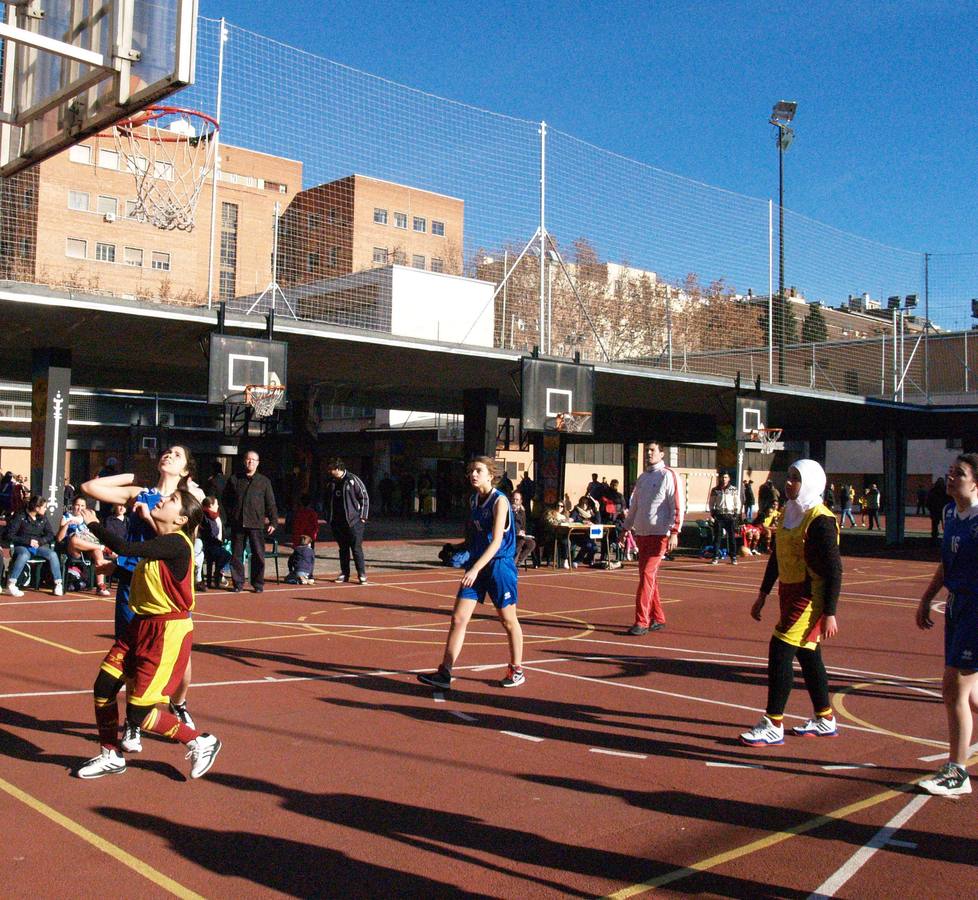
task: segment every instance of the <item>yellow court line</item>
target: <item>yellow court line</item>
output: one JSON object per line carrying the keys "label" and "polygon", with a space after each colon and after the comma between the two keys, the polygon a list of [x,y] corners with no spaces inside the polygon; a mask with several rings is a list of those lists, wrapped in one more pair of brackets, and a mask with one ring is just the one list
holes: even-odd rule
{"label": "yellow court line", "polygon": [[8,782],[0,777],[0,789],[63,828],[120,862],[142,876],[175,896],[189,900],[205,900],[202,896],[175,881],[134,856]]}
{"label": "yellow court line", "polygon": [[14,629],[8,626],[0,625],[0,630],[8,632],[61,650],[78,655],[82,655],[93,651],[81,651],[71,647]]}
{"label": "yellow court line", "polygon": [[893,686],[892,680],[877,680],[852,685],[841,689],[834,694],[832,700],[833,706],[848,719],[877,733],[914,743],[944,749],[948,747],[947,742],[936,741],[895,732],[864,720],[850,713],[844,704],[844,695],[857,690],[880,685]]}

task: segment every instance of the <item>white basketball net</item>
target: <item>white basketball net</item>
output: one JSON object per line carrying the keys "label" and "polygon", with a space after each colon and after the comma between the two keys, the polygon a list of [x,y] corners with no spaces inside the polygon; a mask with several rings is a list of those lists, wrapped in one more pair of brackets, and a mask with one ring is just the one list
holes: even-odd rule
{"label": "white basketball net", "polygon": [[166,230],[192,230],[195,223],[195,214],[202,187],[213,167],[217,143],[214,139],[219,129],[216,121],[202,113],[171,107],[149,107],[140,114],[117,124],[114,130],[116,145],[124,166],[134,177],[136,188],[136,205],[131,215]]}
{"label": "white basketball net", "polygon": [[765,428],[752,432],[753,439],[761,444],[760,452],[764,454],[772,454],[778,449],[778,445],[780,441],[783,429],[779,428]]}
{"label": "white basketball net", "polygon": [[590,423],[592,417],[592,413],[582,412],[570,412],[557,414],[556,421],[555,430],[570,433],[579,433],[585,431]]}
{"label": "white basketball net", "polygon": [[254,418],[265,418],[271,415],[284,397],[285,389],[284,385],[251,385],[246,388],[245,395],[245,403],[252,408]]}

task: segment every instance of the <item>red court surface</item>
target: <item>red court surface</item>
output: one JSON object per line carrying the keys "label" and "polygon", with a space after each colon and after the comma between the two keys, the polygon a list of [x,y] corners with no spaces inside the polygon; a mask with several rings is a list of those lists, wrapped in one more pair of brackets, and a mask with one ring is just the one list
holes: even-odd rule
{"label": "red court surface", "polygon": [[[96,752],[90,687],[110,639],[112,604],[89,595],[0,597],[0,812],[4,897],[205,896],[634,896],[649,892],[747,897],[978,896],[976,797],[955,801],[918,795],[913,782],[938,768],[946,754],[944,715],[939,695],[942,627],[924,635],[913,626],[914,606],[934,564],[862,557],[847,559],[838,636],[824,650],[842,735],[836,739],[786,737],[784,745],[756,750],[739,745],[736,735],[758,719],[764,705],[766,648],[775,616],[773,598],[760,625],[748,618],[764,560],[717,568],[689,558],[666,564],[662,576],[668,629],[637,639],[623,635],[630,623],[636,570],[527,571],[519,582],[527,681],[512,691],[497,687],[506,661],[506,641],[494,616],[473,619],[453,690],[442,697],[417,683],[414,673],[439,661],[458,573],[444,569],[383,573],[370,585],[267,586],[263,595],[210,592],[199,597],[190,706],[200,727],[221,736],[225,748],[207,777],[190,782],[181,747],[148,737],[124,774],[85,782],[69,776],[69,769]],[[807,718],[811,711],[800,678],[788,706],[787,726]]]}

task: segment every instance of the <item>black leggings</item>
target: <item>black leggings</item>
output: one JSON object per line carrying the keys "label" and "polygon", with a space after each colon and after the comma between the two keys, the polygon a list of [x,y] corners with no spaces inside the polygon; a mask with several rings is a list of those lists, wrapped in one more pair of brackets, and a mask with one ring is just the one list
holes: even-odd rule
{"label": "black leggings", "polygon": [[772,635],[769,647],[767,715],[782,716],[794,682],[793,663],[796,654],[800,663],[806,687],[812,702],[814,711],[818,713],[830,708],[827,675],[822,659],[820,646],[813,650],[792,646]]}
{"label": "black leggings", "polygon": [[[100,697],[114,701],[119,692],[125,684],[125,680],[116,678],[104,671],[100,670],[94,685],[94,693],[96,698]],[[126,720],[129,724],[140,727],[148,714],[155,707],[151,706],[137,706],[127,703],[126,708]]]}

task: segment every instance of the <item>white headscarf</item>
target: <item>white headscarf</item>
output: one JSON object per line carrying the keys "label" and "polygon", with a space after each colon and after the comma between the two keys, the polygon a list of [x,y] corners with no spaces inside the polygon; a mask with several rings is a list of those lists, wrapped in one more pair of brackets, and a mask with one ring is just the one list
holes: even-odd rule
{"label": "white headscarf", "polygon": [[797,500],[787,500],[784,517],[784,527],[789,529],[797,526],[802,520],[806,512],[823,501],[826,484],[826,475],[821,465],[816,461],[809,459],[802,459],[793,463],[789,468],[795,468],[801,477],[801,486]]}

